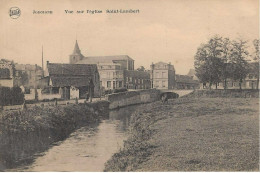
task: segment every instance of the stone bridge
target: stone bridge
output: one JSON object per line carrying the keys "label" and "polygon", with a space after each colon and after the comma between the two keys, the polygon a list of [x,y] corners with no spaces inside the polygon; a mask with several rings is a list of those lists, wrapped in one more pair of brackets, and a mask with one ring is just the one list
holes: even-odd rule
{"label": "stone bridge", "polygon": [[160,92],[162,93],[171,92],[176,93],[180,96],[178,97],[181,97],[190,93],[194,91],[195,90],[183,90],[169,89],[160,89]]}

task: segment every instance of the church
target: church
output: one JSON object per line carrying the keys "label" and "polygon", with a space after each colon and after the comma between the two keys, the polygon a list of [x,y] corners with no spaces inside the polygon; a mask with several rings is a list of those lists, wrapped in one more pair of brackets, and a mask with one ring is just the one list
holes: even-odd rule
{"label": "church", "polygon": [[90,56],[86,57],[82,55],[77,41],[77,39],[75,45],[73,52],[69,57],[70,64],[95,64],[97,65],[100,77],[100,83],[101,85],[105,90],[110,89],[115,89],[124,87],[124,77],[123,75],[125,70],[129,71],[133,71],[134,69],[134,60],[127,55],[104,56]]}

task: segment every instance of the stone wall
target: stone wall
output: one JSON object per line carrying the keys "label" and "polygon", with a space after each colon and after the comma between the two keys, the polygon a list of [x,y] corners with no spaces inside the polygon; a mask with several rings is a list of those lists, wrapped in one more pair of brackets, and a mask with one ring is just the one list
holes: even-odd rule
{"label": "stone wall", "polygon": [[109,109],[113,109],[122,107],[136,104],[152,102],[158,100],[159,100],[160,92],[159,90],[154,89],[150,89],[148,90],[130,91],[121,93],[111,94],[107,96],[107,100],[110,102]]}

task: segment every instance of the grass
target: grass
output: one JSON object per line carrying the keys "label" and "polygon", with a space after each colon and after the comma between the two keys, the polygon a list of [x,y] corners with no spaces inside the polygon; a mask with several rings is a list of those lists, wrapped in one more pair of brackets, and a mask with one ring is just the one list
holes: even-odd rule
{"label": "grass", "polygon": [[168,104],[164,104],[157,102],[149,104],[145,107],[139,107],[137,111],[132,116],[130,131],[130,135],[123,148],[120,152],[115,154],[106,164],[105,171],[259,171],[259,103],[258,98],[187,98],[189,97],[175,100],[170,100]]}

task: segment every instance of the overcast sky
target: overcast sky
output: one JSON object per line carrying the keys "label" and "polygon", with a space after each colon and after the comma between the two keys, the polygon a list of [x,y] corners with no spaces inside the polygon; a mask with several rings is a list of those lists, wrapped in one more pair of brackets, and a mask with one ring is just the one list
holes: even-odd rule
{"label": "overcast sky", "polygon": [[[171,62],[175,67],[177,74],[187,74],[190,68],[193,68],[193,63],[194,55],[199,45],[215,34],[232,38],[241,37],[251,41],[259,37],[259,9],[258,0],[153,0],[149,1],[145,0],[101,0],[97,1],[79,0],[57,0],[54,2],[51,0],[30,0],[24,1],[0,0],[0,58],[4,58],[13,60],[19,63],[41,64],[41,47],[44,46],[44,60],[52,62],[69,63],[69,56],[72,52],[77,38],[83,56],[128,55],[135,60],[135,67],[142,65],[148,69],[151,63],[160,61]],[[140,9],[140,14],[107,14],[106,9]],[[12,19],[8,14],[10,7],[19,7],[21,10],[21,16],[17,19]],[[103,14],[76,14],[76,10],[103,10]],[[33,10],[52,10],[54,14],[33,14]],[[64,10],[74,10],[74,14],[66,14]]]}

